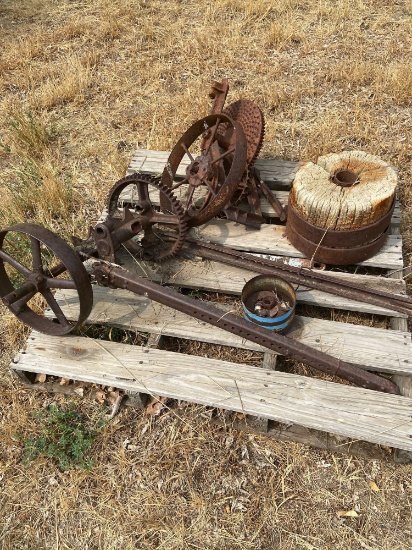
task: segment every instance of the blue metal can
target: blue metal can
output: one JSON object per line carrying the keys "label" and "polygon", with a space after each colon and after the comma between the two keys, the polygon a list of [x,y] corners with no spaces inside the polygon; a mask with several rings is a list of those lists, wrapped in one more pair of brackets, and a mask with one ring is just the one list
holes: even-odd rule
{"label": "blue metal can", "polygon": [[248,281],[243,288],[241,298],[245,319],[271,331],[282,332],[290,325],[293,320],[295,314],[296,296],[294,289],[291,284],[282,278],[266,275],[259,275]]}

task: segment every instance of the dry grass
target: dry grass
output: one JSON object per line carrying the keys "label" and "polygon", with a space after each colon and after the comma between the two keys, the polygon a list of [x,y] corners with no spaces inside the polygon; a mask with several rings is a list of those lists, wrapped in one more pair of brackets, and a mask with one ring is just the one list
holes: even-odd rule
{"label": "dry grass", "polygon": [[[2,476],[3,548],[119,548],[243,548],[407,548],[410,535],[410,468],[406,466],[390,466],[374,461],[363,461],[311,450],[295,444],[273,442],[269,439],[232,430],[229,423],[225,427],[211,427],[209,410],[202,407],[188,406],[179,414],[166,413],[154,420],[128,409],[98,435],[91,455],[96,464],[91,472],[72,471],[62,473],[48,461],[39,459],[30,468],[20,465],[21,446],[13,440],[13,433],[35,434],[38,429],[29,412],[63,399],[40,397],[20,391],[4,391],[2,396],[8,445],[1,450]],[[90,418],[103,413],[94,404],[77,403]],[[356,510],[359,517],[339,519],[337,511]],[[373,491],[369,482],[375,482],[380,492]]]}
{"label": "dry grass", "polygon": [[[86,233],[88,224],[97,219],[107,190],[125,171],[135,146],[168,150],[191,122],[208,111],[207,92],[210,80],[227,76],[231,85],[230,101],[245,97],[257,101],[268,121],[263,156],[313,160],[326,153],[359,148],[382,157],[399,169],[406,261],[411,254],[412,191],[411,58],[412,4],[394,1],[237,0],[185,2],[177,0],[93,0],[89,2],[5,0],[0,5],[0,107],[1,227],[21,220],[38,221],[67,238],[72,233]],[[25,330],[1,308],[0,349],[2,353],[0,401],[0,546],[6,550],[19,548],[209,548],[404,549],[411,547],[411,467],[334,456],[290,443],[274,442],[262,437],[211,426],[206,409],[189,405],[180,415],[168,412],[153,421],[137,411],[125,410],[99,434],[92,453],[96,465],[92,472],[72,471],[62,475],[50,461],[41,458],[28,468],[21,464],[22,447],[12,436],[20,431],[26,438],[38,429],[30,413],[53,400],[65,405],[63,397],[44,397],[21,390],[8,371],[9,360],[24,340]],[[94,403],[77,403],[91,418],[102,413]],[[358,518],[337,518],[338,510],[357,510]],[[376,483],[381,491],[372,491],[369,481]]]}

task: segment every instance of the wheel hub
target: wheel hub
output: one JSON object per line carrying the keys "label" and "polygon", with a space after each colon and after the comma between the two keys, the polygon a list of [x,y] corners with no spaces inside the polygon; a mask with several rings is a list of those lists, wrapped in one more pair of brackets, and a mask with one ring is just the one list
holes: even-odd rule
{"label": "wheel hub", "polygon": [[186,175],[188,179],[189,185],[197,188],[205,183],[205,180],[210,180],[213,175],[213,171],[212,166],[210,160],[208,156],[201,155],[197,157],[190,164],[186,170]]}

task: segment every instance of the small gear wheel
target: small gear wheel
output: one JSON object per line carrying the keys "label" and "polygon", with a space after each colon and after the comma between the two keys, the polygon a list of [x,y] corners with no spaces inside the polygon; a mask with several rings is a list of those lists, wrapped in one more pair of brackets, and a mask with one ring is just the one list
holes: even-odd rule
{"label": "small gear wheel", "polygon": [[[109,192],[107,203],[108,218],[121,220],[125,215],[125,210],[142,226],[143,236],[140,240],[141,253],[145,258],[157,261],[163,261],[174,256],[183,246],[188,228],[184,209],[171,190],[157,178],[145,174],[135,173],[118,181]],[[153,204],[158,202],[153,196],[153,203],[149,195],[149,187],[157,189],[161,200],[167,204],[167,210],[162,210]]]}

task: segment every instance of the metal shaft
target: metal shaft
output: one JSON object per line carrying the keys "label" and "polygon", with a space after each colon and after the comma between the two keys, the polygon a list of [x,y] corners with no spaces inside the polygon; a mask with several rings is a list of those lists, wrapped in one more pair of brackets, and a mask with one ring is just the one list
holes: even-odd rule
{"label": "metal shaft", "polygon": [[317,369],[337,376],[362,387],[394,394],[399,394],[399,388],[389,380],[360,369],[353,365],[345,362],[293,340],[281,334],[270,332],[260,326],[247,322],[240,317],[222,311],[211,304],[190,298],[179,293],[172,289],[158,285],[120,268],[102,264],[95,264],[94,273],[98,282],[112,287],[123,288],[148,297],[153,300],[178,310],[202,321],[223,329],[240,337],[256,343],[277,353],[302,362]]}
{"label": "metal shaft", "polygon": [[264,258],[257,257],[250,254],[213,244],[196,242],[187,242],[181,253],[191,253],[213,261],[217,261],[263,274],[279,275],[284,277],[291,283],[301,285],[328,293],[390,309],[408,315],[412,315],[412,300],[407,296],[402,296],[364,287],[342,280],[337,281],[323,272],[299,268]]}

